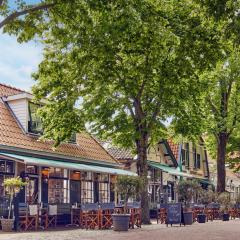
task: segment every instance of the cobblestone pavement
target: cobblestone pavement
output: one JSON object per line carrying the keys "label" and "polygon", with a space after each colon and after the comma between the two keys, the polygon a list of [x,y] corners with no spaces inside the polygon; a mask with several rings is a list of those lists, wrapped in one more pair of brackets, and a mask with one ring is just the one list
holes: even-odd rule
{"label": "cobblestone pavement", "polygon": [[115,232],[111,230],[101,230],[103,231],[93,230],[71,229],[66,230],[33,232],[19,233],[0,233],[0,240],[159,240],[226,240],[236,240],[240,239],[240,219],[225,222],[219,221],[209,222],[205,224],[200,224],[196,223],[191,226],[180,227],[180,226],[167,227],[164,225],[151,224],[153,225],[144,226],[140,229],[129,230],[128,232]]}

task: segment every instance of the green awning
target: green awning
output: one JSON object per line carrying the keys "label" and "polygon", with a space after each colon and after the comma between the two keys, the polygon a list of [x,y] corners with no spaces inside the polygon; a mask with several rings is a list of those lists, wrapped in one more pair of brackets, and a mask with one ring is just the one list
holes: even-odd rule
{"label": "green awning", "polygon": [[201,176],[197,176],[183,172],[182,173],[179,169],[167,166],[167,165],[162,164],[150,161],[148,161],[148,165],[154,168],[159,169],[172,175],[183,177],[184,177],[192,179],[197,179],[201,181],[201,182],[204,181],[206,183],[211,184],[208,179],[202,178]]}
{"label": "green awning", "polygon": [[61,168],[73,170],[85,171],[89,172],[106,173],[116,175],[125,175],[136,176],[137,174],[133,172],[121,169],[106,167],[102,167],[94,165],[90,165],[79,163],[68,162],[60,160],[53,160],[42,158],[33,157],[18,155],[19,154],[0,153],[0,155],[8,156],[9,157],[14,159],[23,161],[25,164],[32,165]]}
{"label": "green awning", "polygon": [[148,165],[154,168],[159,169],[172,175],[184,177],[190,178],[194,178],[194,176],[190,174],[179,171],[177,168],[170,167],[166,165],[150,161],[148,161]]}

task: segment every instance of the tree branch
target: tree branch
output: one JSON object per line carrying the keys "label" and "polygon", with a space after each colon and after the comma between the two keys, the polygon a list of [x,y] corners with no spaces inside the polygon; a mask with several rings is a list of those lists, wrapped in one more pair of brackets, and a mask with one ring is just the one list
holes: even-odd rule
{"label": "tree branch", "polygon": [[156,106],[155,110],[152,115],[148,125],[148,129],[151,129],[151,127],[156,118],[160,111],[160,102],[158,101],[156,102]]}
{"label": "tree branch", "polygon": [[135,124],[136,125],[137,124],[137,120],[135,114],[133,110],[129,104],[126,105],[130,113]]}
{"label": "tree branch", "polygon": [[[232,133],[234,129],[235,128],[238,121],[238,110],[239,102],[238,104],[238,99],[235,95],[235,99],[234,103],[235,107],[234,116],[232,122],[231,128],[229,130],[227,134],[227,135],[229,138]],[[240,86],[237,86],[236,92],[239,92],[240,88]]]}
{"label": "tree branch", "polygon": [[[21,11],[16,11],[12,13],[8,16],[2,21],[0,23],[0,29],[7,24],[19,17],[27,14],[33,12],[41,10],[46,10],[54,6],[55,4],[56,3],[52,3],[50,4],[43,4],[32,7],[28,7],[25,9]],[[0,6],[3,1],[4,0],[0,0]]]}
{"label": "tree branch", "polygon": [[227,100],[227,104],[228,103],[231,93],[233,82],[233,78],[229,83],[227,91],[227,98],[226,96]]}
{"label": "tree branch", "polygon": [[134,106],[137,118],[142,120],[142,119],[146,118],[145,117],[142,107],[141,100],[135,97],[133,99],[133,106]]}
{"label": "tree branch", "polygon": [[142,83],[137,96],[138,98],[142,98],[141,97],[145,86],[146,80],[145,78],[142,82]]}
{"label": "tree branch", "polygon": [[220,113],[219,112],[217,108],[212,101],[211,97],[208,95],[206,98],[207,101],[209,102],[211,110],[215,117],[218,117],[216,116]]}

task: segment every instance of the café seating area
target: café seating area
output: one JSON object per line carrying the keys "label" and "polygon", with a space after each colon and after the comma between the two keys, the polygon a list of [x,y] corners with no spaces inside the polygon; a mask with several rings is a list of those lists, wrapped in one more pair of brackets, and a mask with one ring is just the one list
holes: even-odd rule
{"label": "caf\u00e9 seating area", "polygon": [[[206,221],[208,221],[221,220],[222,218],[221,205],[217,203],[211,203],[207,205],[197,204],[193,204],[190,208],[189,210],[192,211],[193,215],[193,222],[197,222],[199,213],[200,214],[205,214],[206,216]],[[166,224],[167,218],[167,204],[159,204],[157,210],[157,223],[164,224]],[[230,214],[230,219],[234,219],[239,218],[240,220],[240,206],[236,206],[238,205],[235,206],[228,210],[229,216]]]}
{"label": "caf\u00e9 seating area", "polygon": [[[123,205],[121,204],[115,205],[114,201],[107,203],[96,203],[76,204],[72,205],[67,203],[57,204],[33,204],[19,203],[18,230],[23,231],[44,230],[53,229],[57,227],[78,227],[84,229],[111,229],[113,225],[113,221],[112,216],[115,212],[119,214],[123,213]],[[127,205],[127,211],[130,215],[129,228],[141,227],[141,206],[140,202],[129,202]]]}

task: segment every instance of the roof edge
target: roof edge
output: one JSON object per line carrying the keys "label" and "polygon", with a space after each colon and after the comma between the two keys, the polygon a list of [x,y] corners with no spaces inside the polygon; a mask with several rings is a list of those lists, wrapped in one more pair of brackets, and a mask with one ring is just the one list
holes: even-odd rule
{"label": "roof edge", "polygon": [[10,89],[24,93],[30,93],[26,91],[19,88],[13,87],[11,85],[3,84],[5,83],[0,83],[0,86],[2,86]]}
{"label": "roof edge", "polygon": [[64,160],[62,159],[69,160],[75,162],[82,162],[99,165],[100,167],[101,165],[108,166],[117,167],[121,168],[121,164],[116,162],[117,163],[112,163],[101,160],[91,159],[84,158],[71,156],[71,155],[58,154],[49,152],[39,151],[26,149],[9,146],[0,144],[0,149],[1,151],[14,153],[21,154],[27,156],[31,155],[30,156],[34,155],[40,157],[46,157],[51,158],[56,160],[56,158],[59,159]]}

